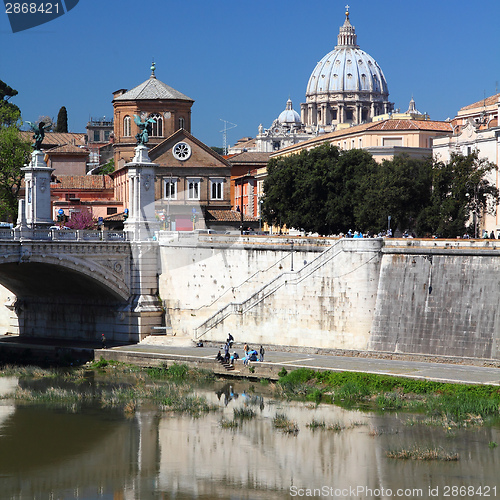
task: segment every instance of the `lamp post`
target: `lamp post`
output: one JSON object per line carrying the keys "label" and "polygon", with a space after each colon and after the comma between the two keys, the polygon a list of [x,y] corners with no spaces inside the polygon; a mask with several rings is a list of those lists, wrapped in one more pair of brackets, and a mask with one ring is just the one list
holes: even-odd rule
{"label": "lamp post", "polygon": [[261,198],[259,201],[259,233],[263,232],[262,231],[262,209],[263,201]]}
{"label": "lamp post", "polygon": [[243,225],[244,219],[243,208],[244,210],[243,203],[243,191],[244,175],[241,179],[241,183],[240,202],[240,235],[243,235]]}

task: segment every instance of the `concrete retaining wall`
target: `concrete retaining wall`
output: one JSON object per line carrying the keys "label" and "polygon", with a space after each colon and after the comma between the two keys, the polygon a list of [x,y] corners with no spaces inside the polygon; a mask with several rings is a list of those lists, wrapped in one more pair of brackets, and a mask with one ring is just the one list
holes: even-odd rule
{"label": "concrete retaining wall", "polygon": [[[260,240],[258,244],[241,241],[233,244],[215,243],[216,238],[211,242],[200,240],[191,246],[178,242],[161,246],[162,273],[160,277],[160,292],[174,333],[223,343],[229,332],[240,342],[288,345],[336,349],[365,350],[479,358],[499,359],[500,314],[497,306],[500,286],[500,243],[483,240],[369,240],[363,239],[323,240],[315,247],[312,241],[294,242],[294,271],[291,271],[291,238],[280,242]],[[333,248],[322,254],[327,243]]]}

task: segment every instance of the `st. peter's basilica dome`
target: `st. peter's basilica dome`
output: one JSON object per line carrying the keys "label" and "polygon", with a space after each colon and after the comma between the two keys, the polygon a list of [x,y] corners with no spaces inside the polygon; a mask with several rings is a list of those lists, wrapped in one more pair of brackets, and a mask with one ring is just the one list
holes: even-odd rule
{"label": "st. peter's basilica dome", "polygon": [[338,124],[343,123],[354,125],[373,120],[375,116],[390,112],[393,108],[393,104],[388,101],[388,85],[382,70],[374,58],[359,48],[354,26],[351,25],[347,10],[344,25],[340,27],[337,46],[320,60],[311,75],[306,90],[306,102],[301,105],[302,119],[308,130],[313,132],[317,129],[334,130]]}

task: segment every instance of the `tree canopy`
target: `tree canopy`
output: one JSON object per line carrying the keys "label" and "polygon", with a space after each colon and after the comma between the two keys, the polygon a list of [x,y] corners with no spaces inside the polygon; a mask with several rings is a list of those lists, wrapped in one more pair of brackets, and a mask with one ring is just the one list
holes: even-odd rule
{"label": "tree canopy", "polygon": [[347,231],[356,225],[356,213],[359,200],[363,195],[363,179],[371,173],[377,166],[370,154],[362,150],[341,151],[335,146],[325,144],[308,151],[303,151],[299,154],[271,160],[268,166],[268,174],[264,184],[265,194],[263,208],[264,219],[275,225],[300,228],[308,232],[316,232],[324,235]]}
{"label": "tree canopy", "polygon": [[419,235],[439,235],[445,237],[455,237],[467,231],[474,237],[474,217],[477,223],[482,214],[495,210],[499,197],[498,190],[491,181],[491,174],[497,167],[474,153],[468,156],[453,155],[447,164],[431,158],[415,159],[404,156],[397,156],[378,165],[367,151],[354,149],[345,151],[325,144],[299,154],[270,160],[268,167],[268,175],[264,184],[263,217],[268,223],[301,229],[307,232],[316,232],[323,235],[345,233],[350,229],[378,233],[387,228],[389,215],[392,228],[414,232]]}
{"label": "tree canopy", "polygon": [[18,204],[18,196],[23,178],[22,167],[29,162],[31,147],[29,141],[24,140],[16,127],[10,126],[0,125],[0,219],[14,221],[17,219]]}
{"label": "tree canopy", "polygon": [[16,96],[18,93],[18,91],[12,88],[4,82],[0,80],[0,123],[7,126],[16,125],[20,119],[21,113],[19,108],[15,104],[8,102],[10,98]]}
{"label": "tree canopy", "polygon": [[59,111],[58,113],[56,126],[54,130],[56,132],[63,133],[67,133],[68,131],[68,120],[67,111],[65,107],[66,106],[62,106]]}

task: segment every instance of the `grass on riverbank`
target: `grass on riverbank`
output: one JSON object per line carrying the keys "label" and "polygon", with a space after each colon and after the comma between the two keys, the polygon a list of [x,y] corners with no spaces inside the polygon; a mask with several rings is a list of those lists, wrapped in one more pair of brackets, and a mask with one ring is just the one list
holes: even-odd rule
{"label": "grass on riverbank", "polygon": [[473,423],[480,424],[486,417],[500,417],[500,388],[495,386],[479,385],[452,384],[390,376],[350,372],[317,372],[311,369],[301,368],[283,375],[278,382],[280,396],[303,399],[316,402],[332,402],[346,406],[366,404],[381,410],[399,410],[422,411],[433,417],[439,417],[448,422]]}
{"label": "grass on riverbank", "polygon": [[[101,361],[91,364],[89,369],[80,368],[69,371],[25,367],[3,370],[1,374],[7,376],[14,376],[22,380],[54,379],[54,382],[38,384],[25,383],[17,388],[14,393],[4,395],[0,399],[14,399],[17,403],[34,404],[45,404],[73,409],[79,405],[88,404],[98,404],[102,407],[121,408],[127,414],[132,413],[143,404],[154,404],[162,411],[170,411],[198,416],[202,413],[217,410],[217,406],[208,403],[206,398],[193,394],[193,387],[190,383],[211,379],[213,375],[203,371],[190,369],[185,365],[176,365],[144,370],[121,363],[105,363]],[[88,382],[84,388],[80,385],[82,381]],[[123,374],[127,377],[123,383]],[[117,378],[121,382],[114,382]]]}

